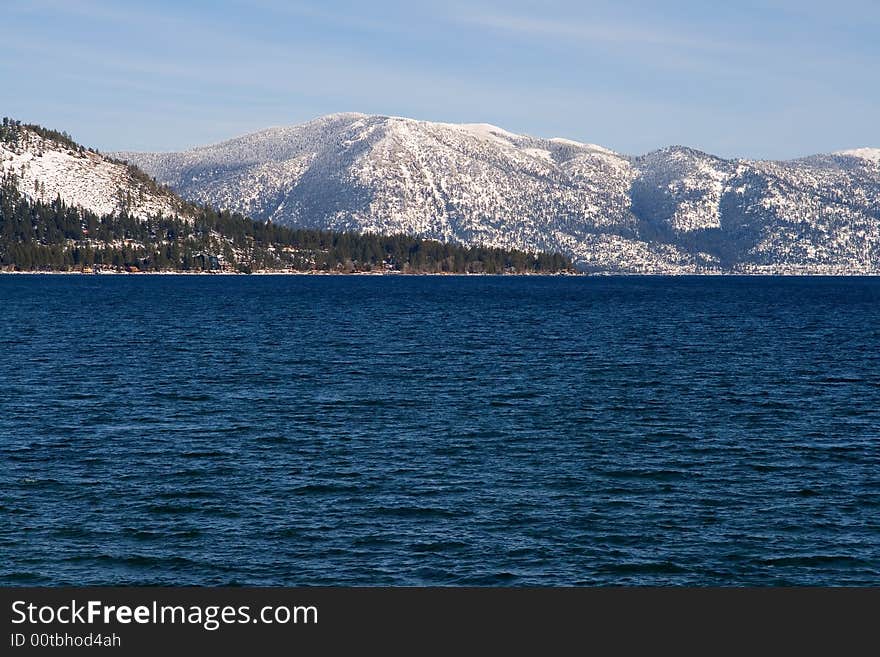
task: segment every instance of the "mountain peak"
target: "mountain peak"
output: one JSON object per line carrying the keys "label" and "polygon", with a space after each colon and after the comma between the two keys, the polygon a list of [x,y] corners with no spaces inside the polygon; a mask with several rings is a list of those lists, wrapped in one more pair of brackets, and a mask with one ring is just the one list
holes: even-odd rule
{"label": "mountain peak", "polygon": [[702,158],[716,160],[724,159],[719,157],[695,148],[683,145],[676,144],[660,148],[648,153],[642,157],[653,157],[655,156],[680,158],[684,157],[689,158]]}
{"label": "mountain peak", "polygon": [[854,157],[873,162],[880,163],[880,148],[862,147],[864,148],[857,148],[837,151],[833,154],[838,155]]}

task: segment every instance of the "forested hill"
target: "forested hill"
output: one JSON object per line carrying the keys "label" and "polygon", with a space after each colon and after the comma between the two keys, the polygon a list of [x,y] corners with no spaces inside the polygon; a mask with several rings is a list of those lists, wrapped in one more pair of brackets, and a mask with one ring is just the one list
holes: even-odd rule
{"label": "forested hill", "polygon": [[470,248],[399,235],[385,236],[315,229],[303,230],[282,227],[266,221],[255,222],[244,216],[187,202],[131,164],[117,160],[78,144],[69,134],[6,118],[0,124],[0,268],[9,271],[51,270],[58,271],[109,269],[133,271],[298,271],[355,272],[392,271],[420,273],[551,273],[571,269],[571,262],[564,257],[482,247]]}
{"label": "forested hill", "polygon": [[5,118],[0,122],[0,176],[13,175],[19,191],[30,199],[50,203],[58,198],[71,206],[79,207],[99,215],[124,213],[139,218],[160,215],[187,216],[190,210],[189,205],[168,188],[162,186],[135,166],[113,159],[77,143],[66,133]]}
{"label": "forested hill", "polygon": [[102,214],[68,204],[58,198],[50,202],[22,194],[16,174],[9,173],[0,180],[0,269],[7,271],[92,271],[96,270],[139,271],[273,271],[447,273],[555,273],[572,270],[572,262],[563,256],[478,247],[471,248],[397,235],[385,236],[316,230],[298,230],[250,220],[241,215],[190,206],[185,217],[160,215],[137,217],[125,212]]}

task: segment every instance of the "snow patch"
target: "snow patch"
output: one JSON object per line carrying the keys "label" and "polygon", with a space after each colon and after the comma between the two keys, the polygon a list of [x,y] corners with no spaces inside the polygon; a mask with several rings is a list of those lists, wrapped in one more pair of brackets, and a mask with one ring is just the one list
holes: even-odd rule
{"label": "snow patch", "polygon": [[558,137],[554,137],[548,140],[557,144],[577,147],[612,155],[618,155],[615,151],[596,144],[581,142],[565,138]]}
{"label": "snow patch", "polygon": [[522,151],[535,157],[549,162],[553,162],[552,156],[550,152],[546,150],[538,148],[526,148]]}
{"label": "snow patch", "polygon": [[510,132],[492,124],[484,123],[474,123],[472,124],[440,124],[446,127],[489,141],[500,142],[504,144],[508,144],[514,140],[520,139],[521,136]]}
{"label": "snow patch", "polygon": [[855,157],[865,160],[871,161],[876,163],[880,163],[880,148],[869,148],[862,148],[843,150],[835,152],[835,155],[839,155]]}

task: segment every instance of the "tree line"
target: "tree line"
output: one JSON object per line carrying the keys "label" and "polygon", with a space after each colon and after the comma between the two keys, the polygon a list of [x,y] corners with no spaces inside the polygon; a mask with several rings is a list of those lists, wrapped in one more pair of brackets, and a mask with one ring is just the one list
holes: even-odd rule
{"label": "tree line", "polygon": [[73,151],[82,152],[89,150],[96,152],[92,149],[87,149],[75,141],[71,135],[66,132],[53,130],[36,124],[24,124],[20,121],[7,117],[3,117],[0,123],[0,143],[7,143],[13,145],[18,145],[24,135],[28,130],[48,140],[56,142]]}
{"label": "tree line", "polygon": [[468,247],[401,235],[380,235],[291,228],[251,220],[239,214],[188,205],[189,216],[156,216],[143,219],[124,213],[103,216],[66,204],[59,198],[52,202],[37,201],[20,194],[15,174],[7,174],[0,182],[0,267],[22,271],[67,271],[96,267],[149,271],[190,271],[223,270],[246,272],[261,270],[347,272],[394,271],[408,273],[555,273],[574,269],[570,260],[560,255],[481,247]]}

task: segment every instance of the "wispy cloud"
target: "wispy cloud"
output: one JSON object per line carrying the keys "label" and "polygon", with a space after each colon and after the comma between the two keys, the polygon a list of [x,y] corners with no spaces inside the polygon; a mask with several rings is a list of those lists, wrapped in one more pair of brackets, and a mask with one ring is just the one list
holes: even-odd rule
{"label": "wispy cloud", "polygon": [[527,37],[561,39],[577,41],[588,41],[626,47],[635,46],[655,46],[679,49],[715,52],[733,52],[744,51],[750,47],[741,43],[706,37],[665,29],[612,22],[551,19],[508,14],[470,12],[466,10],[457,16],[460,22],[474,26],[520,34]]}
{"label": "wispy cloud", "polygon": [[[777,156],[836,148],[855,143],[876,143],[878,90],[869,79],[880,58],[876,29],[880,13],[875,0],[756,0],[731,4],[684,0],[661,4],[650,0],[430,0],[417,3],[393,0],[207,0],[185,3],[169,0],[1,0],[3,31],[0,47],[0,82],[7,111],[69,129],[102,147],[177,147],[271,124],[297,122],[328,111],[352,110],[448,121],[485,121],[530,134],[567,136],[635,153],[670,142],[691,143],[709,150]],[[138,116],[137,130],[125,117]]]}
{"label": "wispy cloud", "polygon": [[382,16],[377,15],[365,16],[332,9],[323,4],[316,6],[312,4],[282,0],[235,0],[235,4],[246,10],[256,9],[270,12],[279,16],[304,18],[316,20],[336,26],[342,26],[372,33],[392,33],[412,30],[408,27],[404,28]]}

